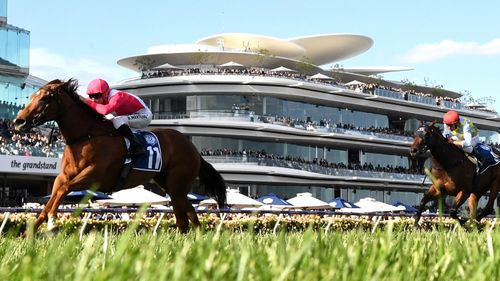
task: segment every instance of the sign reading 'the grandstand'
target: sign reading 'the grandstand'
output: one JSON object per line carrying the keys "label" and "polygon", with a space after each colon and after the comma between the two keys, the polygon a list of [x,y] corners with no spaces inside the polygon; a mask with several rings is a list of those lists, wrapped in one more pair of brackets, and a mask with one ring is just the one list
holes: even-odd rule
{"label": "sign reading 'the grandstand'", "polygon": [[42,157],[22,156],[4,155],[0,155],[0,172],[13,173],[28,174],[51,175],[56,176],[60,171],[61,159],[58,158]]}

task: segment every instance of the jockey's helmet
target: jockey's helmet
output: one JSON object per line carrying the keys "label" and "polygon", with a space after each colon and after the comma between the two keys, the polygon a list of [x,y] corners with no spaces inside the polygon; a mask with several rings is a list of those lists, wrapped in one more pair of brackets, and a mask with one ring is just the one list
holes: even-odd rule
{"label": "jockey's helmet", "polygon": [[443,119],[443,123],[447,125],[452,125],[458,123],[459,119],[459,115],[458,112],[454,111],[455,110],[450,110],[445,114]]}
{"label": "jockey's helmet", "polygon": [[102,94],[107,100],[107,97],[110,91],[110,88],[108,84],[105,80],[101,79],[95,79],[90,82],[87,87],[87,93],[89,96],[95,94]]}

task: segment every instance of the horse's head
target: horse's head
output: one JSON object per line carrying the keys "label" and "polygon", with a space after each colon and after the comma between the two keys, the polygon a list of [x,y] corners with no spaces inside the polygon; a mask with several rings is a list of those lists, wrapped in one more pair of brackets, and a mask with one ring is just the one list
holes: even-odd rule
{"label": "horse's head", "polygon": [[413,157],[423,154],[429,149],[433,140],[437,135],[441,136],[439,128],[434,126],[436,121],[431,122],[433,123],[428,124],[422,122],[420,127],[416,131],[414,137],[414,141],[410,147],[410,156]]}
{"label": "horse's head", "polygon": [[[78,81],[74,79],[71,79],[66,82],[59,80],[54,80],[48,83],[32,94],[28,103],[18,114],[14,121],[15,129],[21,131],[28,131],[33,127],[38,126],[48,121],[57,120],[62,113],[69,109],[68,102],[65,102],[66,98],[71,96],[67,95],[62,95],[63,92],[70,94],[75,95],[78,87]],[[73,96],[71,99],[75,99]]]}

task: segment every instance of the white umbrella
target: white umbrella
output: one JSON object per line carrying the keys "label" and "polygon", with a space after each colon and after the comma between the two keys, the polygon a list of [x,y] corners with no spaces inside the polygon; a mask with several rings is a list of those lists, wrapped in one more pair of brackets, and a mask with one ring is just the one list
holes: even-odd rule
{"label": "white umbrella", "polygon": [[281,66],[276,68],[270,70],[270,71],[275,72],[298,72],[292,69],[291,69],[285,67]]}
{"label": "white umbrella", "polygon": [[240,193],[239,190],[232,189],[228,189],[226,194],[227,204],[229,206],[235,208],[256,207],[257,207],[264,205],[260,202],[247,196]]}
{"label": "white umbrella", "polygon": [[351,86],[358,85],[366,85],[365,83],[357,80],[352,80],[354,81],[351,81],[345,84],[346,86],[350,86],[353,85]]}
{"label": "white umbrella", "polygon": [[247,68],[243,65],[233,61],[229,61],[229,62],[219,65],[219,68],[236,69],[238,69]]}
{"label": "white umbrella", "polygon": [[174,66],[168,63],[167,63],[160,65],[153,68],[153,70],[181,70],[181,68]]}
{"label": "white umbrella", "polygon": [[98,203],[102,205],[115,206],[139,206],[145,204],[164,204],[168,202],[167,198],[147,190],[143,188],[145,187],[141,185],[136,187],[128,189],[121,190],[112,194],[111,195],[112,199],[97,200]]}
{"label": "white umbrella", "polygon": [[400,206],[398,206],[398,207],[375,200],[374,198],[367,197],[362,199],[355,203],[356,207],[357,206],[361,208],[363,212],[393,212],[404,211],[406,207]]}
{"label": "white umbrella", "polygon": [[321,73],[318,73],[310,77],[310,79],[327,80],[333,80],[333,78],[325,75]]}
{"label": "white umbrella", "polygon": [[304,192],[306,193],[298,193],[297,196],[287,200],[287,202],[298,208],[309,209],[329,209],[334,208],[327,203],[312,196],[312,194],[308,192]]}

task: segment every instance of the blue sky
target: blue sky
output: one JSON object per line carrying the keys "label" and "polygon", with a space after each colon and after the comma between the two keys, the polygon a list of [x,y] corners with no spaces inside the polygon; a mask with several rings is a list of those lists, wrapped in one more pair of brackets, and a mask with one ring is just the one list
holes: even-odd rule
{"label": "blue sky", "polygon": [[345,67],[374,66],[393,66],[414,67],[413,71],[383,74],[384,79],[397,80],[407,79],[418,84],[442,85],[447,89],[461,92],[470,91],[475,98],[493,96],[497,101],[490,106],[500,112],[500,19],[498,15],[500,1],[425,0],[417,1],[292,1],[233,1],[211,0],[156,1],[96,0],[77,1],[57,0],[46,1],[34,0],[10,0],[8,4],[8,23],[31,31],[31,74],[48,80],[75,77],[83,87],[94,77],[103,77],[113,83],[135,75],[134,73],[117,65],[116,61],[122,58],[146,53],[148,47],[157,45],[193,43],[201,38],[219,33],[241,32],[284,38],[319,34],[346,33],[370,36],[374,41],[374,46],[366,52],[354,58],[338,62]]}

